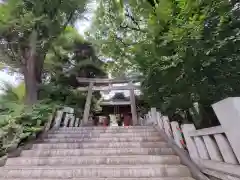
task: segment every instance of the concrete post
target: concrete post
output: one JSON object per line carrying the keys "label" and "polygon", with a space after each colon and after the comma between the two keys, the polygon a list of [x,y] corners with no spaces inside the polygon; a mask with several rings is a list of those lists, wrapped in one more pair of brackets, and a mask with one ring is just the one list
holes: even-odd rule
{"label": "concrete post", "polygon": [[213,138],[208,135],[204,136],[202,136],[207,149],[210,157],[212,161],[213,160],[216,161],[221,161],[219,162],[223,161],[221,154],[217,145]]}
{"label": "concrete post", "polygon": [[225,135],[221,134],[215,134],[214,137],[218,145],[220,151],[222,155],[224,162],[232,164],[238,164],[238,162],[231,146]]}
{"label": "concrete post", "polygon": [[62,120],[63,115],[63,111],[59,110],[58,110],[56,114],[54,126],[54,128],[59,128]]}
{"label": "concrete post", "polygon": [[86,124],[88,123],[88,121],[90,110],[92,97],[93,89],[93,84],[95,83],[91,82],[90,82],[88,90],[88,92],[85,104],[83,119],[83,123]]}
{"label": "concrete post", "polygon": [[161,116],[162,116],[160,112],[157,112],[157,121],[158,125],[162,130],[163,128],[163,122]]}
{"label": "concrete post", "polygon": [[157,113],[156,108],[151,108],[151,123],[155,125],[156,123],[157,125]]}
{"label": "concrete post", "polygon": [[183,139],[180,128],[179,123],[176,121],[172,121],[171,124],[173,135],[174,140],[177,145],[181,148],[183,148],[183,143],[182,145]]}
{"label": "concrete post", "polygon": [[52,127],[51,126],[53,119],[53,115],[52,113],[49,117],[48,121],[45,126],[44,130],[45,132],[50,131],[48,130]]}
{"label": "concrete post", "polygon": [[64,127],[68,127],[70,114],[66,113],[66,115],[64,121]]}
{"label": "concrete post", "polygon": [[199,157],[200,159],[198,152],[195,142],[192,137],[189,136],[189,133],[195,130],[196,130],[193,124],[185,124],[181,126],[184,136],[186,143],[187,148],[190,156],[192,160],[196,163],[200,162],[199,161]]}
{"label": "concrete post", "polygon": [[78,127],[79,125],[79,118],[76,118],[75,122],[74,127]]}
{"label": "concrete post", "polygon": [[133,125],[137,125],[138,123],[137,115],[136,108],[136,103],[135,99],[134,88],[132,83],[129,83],[131,87],[130,94],[131,107],[131,111],[132,117]]}
{"label": "concrete post", "polygon": [[142,120],[142,125],[146,125],[148,120],[148,114],[145,114],[144,117],[143,122]]}
{"label": "concrete post", "polygon": [[162,116],[163,126],[165,132],[169,138],[173,138],[172,133],[172,132],[169,120],[168,116]]}
{"label": "concrete post", "polygon": [[237,158],[240,163],[240,153],[239,148],[240,150],[240,139],[239,141],[240,135],[240,97],[231,97],[226,99],[225,99],[214,104],[212,106],[219,121],[222,127],[225,131],[225,133]]}
{"label": "concrete post", "polygon": [[150,121],[151,123],[151,111],[148,111],[147,118],[147,125]]}
{"label": "concrete post", "polygon": [[70,120],[69,127],[74,127],[75,117],[73,114],[68,115],[70,116]]}
{"label": "concrete post", "polygon": [[195,141],[196,146],[200,157],[202,159],[206,159],[206,160],[210,159],[208,152],[208,151],[202,137],[196,136],[194,137],[193,137]]}

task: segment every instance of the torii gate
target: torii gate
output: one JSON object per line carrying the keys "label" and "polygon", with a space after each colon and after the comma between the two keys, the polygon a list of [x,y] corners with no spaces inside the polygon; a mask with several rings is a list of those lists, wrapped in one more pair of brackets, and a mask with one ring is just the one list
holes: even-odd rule
{"label": "torii gate", "polygon": [[[140,87],[133,84],[133,82],[139,82],[136,80],[130,80],[132,81],[126,80],[115,79],[95,78],[77,78],[78,82],[81,83],[89,83],[89,86],[87,87],[82,87],[78,88],[78,90],[83,91],[88,91],[88,92],[85,104],[83,119],[83,124],[87,124],[88,122],[89,115],[90,111],[92,97],[93,91],[100,91],[119,90],[129,90],[130,92],[130,97],[131,111],[132,115],[133,125],[135,125],[138,123],[135,98],[134,90],[139,89]],[[129,85],[117,86],[110,86],[113,84],[118,84],[121,83],[126,83]],[[104,84],[108,84],[105,86],[94,86],[94,84],[99,84],[97,83]]]}

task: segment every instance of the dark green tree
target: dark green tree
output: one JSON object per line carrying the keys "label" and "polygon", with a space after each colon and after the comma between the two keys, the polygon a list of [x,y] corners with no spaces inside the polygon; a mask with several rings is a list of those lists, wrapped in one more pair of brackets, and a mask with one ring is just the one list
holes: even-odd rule
{"label": "dark green tree", "polygon": [[42,76],[44,61],[49,50],[52,46],[55,39],[59,37],[68,25],[74,22],[84,11],[86,1],[71,0],[67,1],[57,0],[50,0],[52,1],[44,0],[31,1],[25,0],[10,0],[0,5],[0,31],[1,53],[7,58],[1,58],[1,64],[12,67],[15,70],[23,74],[26,87],[26,101],[28,104],[32,104],[36,102],[38,98],[38,92],[39,86],[42,82]]}
{"label": "dark green tree", "polygon": [[[166,0],[157,1],[133,0],[127,1],[101,1],[98,9],[96,12],[96,19],[93,28],[95,32],[90,32],[89,36],[95,44],[99,46],[99,53],[104,56],[114,60],[115,67],[123,71],[130,68],[136,68],[143,76],[142,88],[145,98],[151,106],[155,106],[160,109],[164,113],[170,115],[186,113],[189,109],[193,107],[193,103],[198,102],[202,106],[207,108],[213,103],[229,96],[235,96],[239,94],[239,72],[240,68],[239,53],[240,38],[239,27],[239,9],[235,1],[220,0],[214,1],[208,0],[200,1],[182,0],[178,1]],[[127,68],[122,62],[127,62]]]}

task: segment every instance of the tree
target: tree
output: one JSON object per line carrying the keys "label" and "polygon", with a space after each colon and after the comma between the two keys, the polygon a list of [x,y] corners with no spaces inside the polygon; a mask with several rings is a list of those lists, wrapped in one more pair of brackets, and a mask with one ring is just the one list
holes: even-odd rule
{"label": "tree", "polygon": [[0,31],[1,53],[8,57],[0,62],[12,67],[23,74],[26,87],[26,101],[29,105],[35,103],[38,97],[38,90],[42,80],[42,74],[45,58],[55,39],[64,31],[68,24],[71,24],[84,10],[86,1],[70,0],[69,1],[55,0],[50,1],[46,0],[29,1],[27,0],[10,0],[0,6]]}
{"label": "tree", "polygon": [[[99,30],[95,33],[89,33],[94,42],[99,42],[99,48],[102,55],[115,60],[117,65],[121,66],[121,61],[122,57],[128,60],[129,64],[138,69],[143,75],[142,89],[146,100],[153,106],[160,108],[162,112],[171,115],[181,112],[185,112],[192,108],[194,102],[198,102],[204,107],[208,107],[213,103],[229,96],[234,96],[239,94],[239,73],[240,68],[239,59],[239,24],[239,9],[236,3],[232,4],[226,0],[208,1],[210,0],[198,1],[182,0],[178,1],[166,0],[156,1],[130,0],[123,3],[118,1],[101,1],[100,5],[96,13],[95,29]],[[110,48],[114,51],[108,52]]]}
{"label": "tree", "polygon": [[106,74],[103,68],[104,64],[101,60],[99,60],[95,53],[95,51],[92,45],[81,37],[75,28],[68,26],[62,34],[55,41],[50,51],[48,52],[44,66],[44,76],[56,85],[59,84],[66,86],[71,86],[75,88],[84,84],[78,83],[77,78],[78,77],[94,78],[95,77],[106,77]]}
{"label": "tree", "polygon": [[138,4],[135,9],[136,3],[132,1],[128,1],[132,5],[127,7],[123,11],[123,5],[122,1],[112,1],[108,0],[106,1],[100,1],[98,7],[96,11],[94,20],[91,29],[88,34],[89,41],[94,44],[97,48],[99,56],[108,60],[107,69],[115,76],[120,76],[125,74],[126,69],[134,72],[138,72],[138,68],[137,64],[133,62],[134,56],[134,47],[144,42],[146,35],[146,28],[145,24],[147,23],[143,18],[139,24],[138,20],[142,17],[137,17],[133,14],[135,13],[140,16]]}
{"label": "tree", "polygon": [[[102,67],[103,67],[104,63],[98,59],[95,53],[94,49],[90,43],[83,39],[79,34],[76,29],[71,26],[67,26],[62,34],[54,41],[52,46],[46,55],[46,59],[44,65],[43,72],[44,80],[40,89],[39,100],[48,99],[52,101],[72,107],[83,108],[84,106],[86,94],[78,91],[77,88],[80,86],[84,86],[89,84],[86,83],[80,83],[77,81],[77,77],[84,77],[88,78],[101,77],[105,77],[106,74]],[[94,98],[99,98],[100,93],[94,93]]]}

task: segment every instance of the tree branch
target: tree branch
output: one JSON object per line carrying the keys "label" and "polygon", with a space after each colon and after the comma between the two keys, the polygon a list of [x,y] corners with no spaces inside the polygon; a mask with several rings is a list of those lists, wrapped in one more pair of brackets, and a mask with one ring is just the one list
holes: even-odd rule
{"label": "tree branch", "polygon": [[122,39],[116,35],[115,37],[116,39],[117,40],[122,43],[125,47],[128,47],[133,45],[137,43],[128,44],[123,41],[123,39]]}
{"label": "tree branch", "polygon": [[145,33],[147,32],[143,30],[135,27],[131,27],[127,25],[122,25],[121,23],[120,28],[125,29],[127,29],[140,32]]}
{"label": "tree branch", "polygon": [[4,54],[13,61],[17,62],[18,60],[16,55],[15,54],[10,42],[8,41],[5,42],[7,43],[1,43],[2,46],[3,44],[3,48],[1,48],[3,53]]}
{"label": "tree branch", "polygon": [[58,6],[55,7],[54,10],[52,18],[55,19],[56,16],[57,18],[58,11],[63,1],[64,0],[59,0],[59,2]]}
{"label": "tree branch", "polygon": [[62,33],[65,29],[72,19],[76,11],[76,9],[72,11],[67,19],[67,20],[63,26],[61,32],[59,33]]}
{"label": "tree branch", "polygon": [[[73,17],[75,13],[76,10],[75,10],[73,11],[72,11],[66,21],[62,27],[61,29],[60,27],[60,30],[58,34],[49,38],[47,45],[45,45],[44,52],[43,53],[47,51],[52,45],[52,43],[55,39],[56,38],[64,31],[69,23]],[[46,54],[45,55],[46,57]]]}
{"label": "tree branch", "polygon": [[127,23],[123,24],[124,23],[121,23],[120,28],[124,29],[128,29],[141,32],[145,33],[147,32],[141,29],[139,24],[137,20],[133,17],[129,11],[129,10],[128,8],[124,9],[126,10],[125,16],[131,20],[131,22],[137,27],[131,26]]}
{"label": "tree branch", "polygon": [[130,18],[130,19],[138,28],[139,30],[140,28],[139,23],[137,22],[135,18],[131,15],[130,14],[129,10],[127,7],[126,10],[125,16],[129,18]]}
{"label": "tree branch", "polygon": [[17,58],[11,45],[8,43],[7,47],[8,45],[8,49],[10,49],[12,56],[15,61],[17,61]]}

